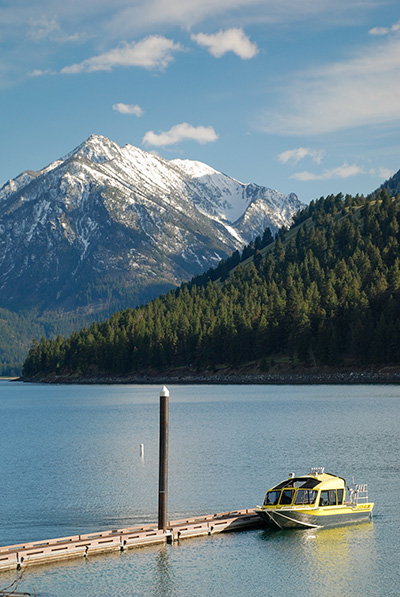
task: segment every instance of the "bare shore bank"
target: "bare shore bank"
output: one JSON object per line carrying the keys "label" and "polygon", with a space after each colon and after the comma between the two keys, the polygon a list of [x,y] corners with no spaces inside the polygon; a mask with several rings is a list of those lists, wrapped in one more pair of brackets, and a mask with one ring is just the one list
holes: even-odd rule
{"label": "bare shore bank", "polygon": [[335,385],[346,384],[400,384],[400,367],[392,367],[361,369],[306,368],[291,367],[279,371],[265,372],[244,369],[240,370],[223,369],[215,371],[194,372],[189,370],[154,371],[142,374],[114,375],[81,375],[77,374],[65,375],[52,374],[33,378],[19,377],[19,381],[35,383],[68,384],[208,384],[256,384],[260,385],[313,384],[330,384]]}

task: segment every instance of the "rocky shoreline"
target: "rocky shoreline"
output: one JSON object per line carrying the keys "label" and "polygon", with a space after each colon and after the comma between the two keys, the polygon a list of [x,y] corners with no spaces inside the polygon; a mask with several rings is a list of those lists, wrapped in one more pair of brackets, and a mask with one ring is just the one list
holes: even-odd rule
{"label": "rocky shoreline", "polygon": [[301,371],[270,373],[264,373],[226,372],[222,373],[160,372],[143,375],[109,376],[105,375],[91,376],[69,375],[50,375],[38,378],[19,378],[19,381],[34,383],[67,384],[166,384],[188,385],[201,384],[274,385],[301,385],[320,384],[339,385],[362,384],[400,384],[400,369],[384,368],[386,369],[333,371],[326,370],[312,371]]}

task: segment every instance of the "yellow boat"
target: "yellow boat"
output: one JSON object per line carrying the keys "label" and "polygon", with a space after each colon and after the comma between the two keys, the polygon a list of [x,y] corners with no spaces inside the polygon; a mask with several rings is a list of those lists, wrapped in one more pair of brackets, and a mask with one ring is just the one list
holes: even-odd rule
{"label": "yellow boat", "polygon": [[348,489],[349,493],[348,499],[346,502],[346,483],[343,478],[324,472],[324,468],[312,468],[310,474],[296,477],[294,473],[289,474],[289,478],[267,491],[263,506],[258,506],[255,510],[265,523],[276,528],[318,528],[368,520],[372,518],[373,503],[368,501],[368,485],[354,485]]}

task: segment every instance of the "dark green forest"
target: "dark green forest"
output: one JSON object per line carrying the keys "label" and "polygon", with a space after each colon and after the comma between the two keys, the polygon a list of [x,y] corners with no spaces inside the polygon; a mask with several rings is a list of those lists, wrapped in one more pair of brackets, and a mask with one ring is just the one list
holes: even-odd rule
{"label": "dark green forest", "polygon": [[94,318],[94,313],[86,314],[82,312],[44,311],[38,308],[32,308],[14,312],[0,307],[0,376],[8,376],[12,377],[20,375],[22,364],[32,343],[32,338],[49,337],[56,337],[57,333],[69,334],[73,331],[91,323]]}
{"label": "dark green forest", "polygon": [[259,370],[266,371],[280,359],[302,366],[364,366],[400,363],[400,195],[392,197],[388,189],[368,198],[337,195],[312,201],[306,209],[298,214],[290,230],[281,230],[274,240],[268,230],[240,253],[236,252],[219,266],[139,308],[123,310],[101,323],[94,323],[67,338],[34,342],[23,367],[24,378],[53,374],[106,375],[144,374],[182,367],[195,371],[214,370],[221,365],[236,368],[248,362],[256,363]]}

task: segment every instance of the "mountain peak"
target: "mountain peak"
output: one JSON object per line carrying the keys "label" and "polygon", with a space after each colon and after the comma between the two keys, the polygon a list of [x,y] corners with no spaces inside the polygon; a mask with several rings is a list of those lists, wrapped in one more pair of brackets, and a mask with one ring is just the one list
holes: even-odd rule
{"label": "mountain peak", "polygon": [[115,142],[110,140],[104,136],[96,134],[92,134],[92,135],[71,152],[65,156],[64,160],[77,155],[83,156],[90,160],[91,162],[101,164],[121,156],[121,147]]}
{"label": "mountain peak", "polygon": [[194,179],[198,179],[207,176],[211,176],[220,173],[210,166],[202,162],[186,159],[173,159],[170,163],[175,165],[186,173],[190,177]]}
{"label": "mountain peak", "polygon": [[242,183],[201,162],[186,160],[168,160],[130,145],[123,147],[103,136],[93,134],[63,159],[54,162],[39,172],[26,172],[0,189],[0,300],[3,305],[23,305],[40,304],[71,308],[81,305],[102,305],[103,310],[116,295],[119,307],[143,302],[211,267],[264,232],[268,226],[274,234],[281,225],[289,225],[292,217],[302,206],[295,194],[285,199],[283,195],[264,187]]}

